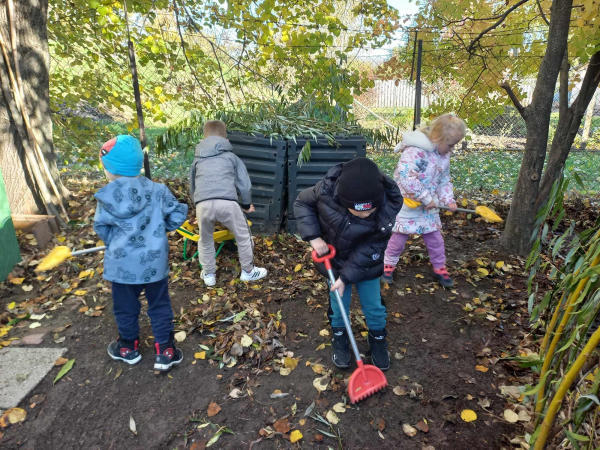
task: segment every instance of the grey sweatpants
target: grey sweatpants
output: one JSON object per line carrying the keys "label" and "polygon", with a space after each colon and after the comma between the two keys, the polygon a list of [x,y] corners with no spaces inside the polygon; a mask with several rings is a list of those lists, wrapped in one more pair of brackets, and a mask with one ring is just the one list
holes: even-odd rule
{"label": "grey sweatpants", "polygon": [[199,255],[199,260],[206,274],[216,274],[215,246],[213,237],[215,222],[219,222],[234,234],[238,249],[241,268],[249,273],[253,268],[253,243],[245,216],[240,206],[237,202],[226,200],[215,199],[202,201],[196,205],[196,209],[200,239],[198,243]]}

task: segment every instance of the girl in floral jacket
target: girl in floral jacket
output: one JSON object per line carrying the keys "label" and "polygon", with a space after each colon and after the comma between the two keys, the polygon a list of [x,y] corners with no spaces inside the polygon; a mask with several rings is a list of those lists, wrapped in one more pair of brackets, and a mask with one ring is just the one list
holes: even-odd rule
{"label": "girl in floral jacket", "polygon": [[457,207],[454,198],[449,169],[451,151],[464,138],[466,130],[465,123],[459,118],[451,114],[444,114],[436,119],[427,127],[404,134],[402,142],[395,148],[395,152],[403,150],[394,176],[403,196],[419,201],[422,205],[412,210],[405,203],[397,216],[392,235],[385,252],[383,281],[389,284],[393,283],[393,273],[410,234],[419,234],[423,236],[433,267],[433,276],[443,287],[452,287],[453,283],[445,266],[446,260],[444,242],[441,232],[442,226],[437,206],[441,204],[447,205],[454,212]]}

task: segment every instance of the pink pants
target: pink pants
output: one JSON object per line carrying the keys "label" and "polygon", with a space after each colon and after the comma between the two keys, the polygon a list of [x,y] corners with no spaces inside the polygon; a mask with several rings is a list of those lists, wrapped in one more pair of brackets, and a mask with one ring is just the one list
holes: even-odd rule
{"label": "pink pants", "polygon": [[[435,231],[435,232],[424,234],[422,235],[428,251],[431,263],[434,269],[444,268],[446,261],[444,241],[440,231]],[[399,260],[400,255],[404,251],[405,245],[410,236],[407,234],[397,233],[393,233],[388,243],[385,254],[384,261],[384,265],[389,265],[396,266]]]}

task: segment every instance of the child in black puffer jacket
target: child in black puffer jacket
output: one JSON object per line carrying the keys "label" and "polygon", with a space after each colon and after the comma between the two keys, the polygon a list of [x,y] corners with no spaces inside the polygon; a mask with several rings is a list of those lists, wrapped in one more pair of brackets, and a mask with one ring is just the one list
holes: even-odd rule
{"label": "child in black puffer jacket", "polygon": [[[380,171],[374,162],[366,158],[357,158],[349,162],[334,166],[318,184],[300,193],[294,205],[294,213],[298,223],[299,234],[320,255],[328,253],[327,243],[333,245],[337,252],[332,264],[337,281],[331,286],[329,316],[333,332],[332,349],[332,359],[337,368],[349,368],[351,361],[349,342],[334,294],[336,288],[339,292],[348,314],[350,308],[352,285],[356,286],[369,330],[368,338],[371,350],[373,364],[383,370],[388,370],[390,361],[387,346],[386,318],[387,312],[381,298],[379,277],[383,274],[383,256],[395,222],[395,218],[402,206],[402,197],[396,183]],[[321,275],[327,277],[327,273],[322,264],[315,264]]]}

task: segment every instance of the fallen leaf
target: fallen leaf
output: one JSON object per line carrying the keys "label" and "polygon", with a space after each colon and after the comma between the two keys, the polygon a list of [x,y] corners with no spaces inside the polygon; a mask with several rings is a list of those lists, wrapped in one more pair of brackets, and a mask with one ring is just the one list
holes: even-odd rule
{"label": "fallen leaf", "polygon": [[451,358],[447,355],[443,354],[440,356],[444,359],[448,359]]}
{"label": "fallen leaf", "polygon": [[322,442],[324,440],[324,436],[320,434],[315,434],[314,436],[314,440],[317,442]]}
{"label": "fallen leaf", "polygon": [[326,390],[327,390],[330,379],[329,375],[326,375],[320,378],[316,378],[313,382],[313,386],[317,391],[322,392]]}
{"label": "fallen leaf", "polygon": [[54,363],[55,366],[60,366],[65,365],[68,361],[68,359],[63,357],[59,357]]}
{"label": "fallen leaf", "polygon": [[87,294],[87,290],[76,290],[74,293],[74,295],[79,296],[83,296]]}
{"label": "fallen leaf", "polygon": [[290,369],[290,371],[293,370],[298,366],[299,358],[284,357],[284,361],[283,361],[285,369]]}
{"label": "fallen leaf", "polygon": [[428,433],[429,429],[429,428],[428,424],[424,421],[419,421],[415,426],[416,429],[422,432],[427,433]]}
{"label": "fallen leaf", "polygon": [[336,425],[338,424],[340,420],[336,414],[333,410],[329,410],[326,415],[326,420],[332,424],[332,425]]}
{"label": "fallen leaf", "polygon": [[375,430],[383,431],[385,428],[385,421],[383,418],[379,417],[370,422],[371,427]]}
{"label": "fallen leaf", "polygon": [[29,328],[33,329],[41,326],[42,325],[38,322],[33,322],[35,323],[30,324]]}
{"label": "fallen leaf", "polygon": [[9,280],[12,284],[19,285],[21,285],[23,282],[25,278],[13,278]]}
{"label": "fallen leaf", "polygon": [[115,375],[114,380],[117,380],[115,379],[119,378],[123,371],[123,369],[118,369]]}
{"label": "fallen leaf", "polygon": [[490,369],[489,368],[482,365],[477,365],[475,368],[477,371],[485,373],[486,372]]}
{"label": "fallen leaf", "polygon": [[302,269],[302,265],[301,264],[297,264],[294,269],[294,272],[298,272]]}
{"label": "fallen leaf", "polygon": [[177,342],[182,342],[186,339],[186,335],[187,336],[185,331],[181,331],[174,334],[174,337]]}
{"label": "fallen leaf", "polygon": [[531,416],[525,410],[521,410],[518,414],[518,420],[520,421],[527,422],[531,421]]}
{"label": "fallen leaf", "polygon": [[484,409],[489,408],[491,405],[491,403],[489,399],[487,398],[483,398],[478,401],[479,406],[480,406]]}
{"label": "fallen leaf", "polygon": [[290,435],[290,441],[292,444],[297,442],[301,440],[303,437],[302,433],[298,430],[294,430]]}
{"label": "fallen leaf", "polygon": [[78,276],[81,280],[82,279],[93,276],[93,274],[96,272],[92,269],[88,269],[90,270],[81,271]]}
{"label": "fallen leaf", "polygon": [[89,309],[89,307],[88,306],[84,306],[78,309],[80,310],[77,310],[81,313],[84,313],[88,311]]}
{"label": "fallen leaf", "polygon": [[477,415],[474,411],[469,409],[466,409],[461,412],[461,419],[465,422],[471,422],[476,420],[477,419]]}
{"label": "fallen leaf", "polygon": [[393,390],[394,394],[398,395],[399,396],[403,396],[407,394],[407,393],[402,387],[398,386],[395,386]]}
{"label": "fallen leaf", "polygon": [[206,448],[207,441],[203,440],[204,441],[197,441],[192,444],[190,448],[190,450],[205,450]]}
{"label": "fallen leaf", "polygon": [[241,339],[241,345],[244,347],[249,347],[252,345],[253,341],[253,339],[249,336],[246,333]]}
{"label": "fallen leaf", "polygon": [[211,402],[209,405],[207,412],[207,416],[210,417],[212,417],[216,415],[221,411],[221,407],[216,403],[215,402]]}
{"label": "fallen leaf", "polygon": [[283,367],[281,367],[279,371],[280,375],[283,376],[287,376],[291,374],[292,370],[292,369],[287,368]]}
{"label": "fallen leaf", "polygon": [[385,439],[382,433],[380,432],[382,431],[378,431],[378,433],[379,437],[383,440]]}
{"label": "fallen leaf", "polygon": [[314,350],[317,351],[325,349],[325,344],[323,344],[325,343],[321,344]]}
{"label": "fallen leaf", "polygon": [[75,364],[75,359],[71,359],[65,364],[57,375],[53,382],[54,385],[58,380],[59,380],[67,373],[72,369],[74,362]]}
{"label": "fallen leaf", "polygon": [[408,424],[403,424],[402,427],[403,432],[408,436],[410,437],[414,437],[417,433],[417,431],[415,428]]}
{"label": "fallen leaf", "polygon": [[486,317],[486,319],[493,322],[494,321],[496,321],[499,320],[495,317],[489,314]]}
{"label": "fallen leaf", "polygon": [[135,422],[132,416],[130,414],[130,420],[129,424],[130,430],[135,434],[133,435],[137,435],[137,431]]}
{"label": "fallen leaf", "polygon": [[489,275],[489,271],[483,268],[478,268],[477,270],[480,274],[484,276],[488,276]]}
{"label": "fallen leaf", "polygon": [[501,269],[504,265],[504,261],[498,261],[495,265],[495,266],[497,269]]}
{"label": "fallen leaf", "polygon": [[243,394],[241,390],[237,388],[235,388],[231,390],[229,394],[230,397],[236,399],[240,397]]}
{"label": "fallen leaf", "polygon": [[195,359],[200,359],[204,360],[206,357],[206,351],[201,351],[203,352],[196,352],[194,355]]}
{"label": "fallen leaf", "polygon": [[311,364],[311,369],[317,374],[323,374],[326,370],[325,366],[321,364]]}
{"label": "fallen leaf", "polygon": [[15,308],[16,306],[16,302],[12,302],[8,304],[8,309],[11,310]]}
{"label": "fallen leaf", "polygon": [[333,406],[333,411],[335,411],[337,413],[345,413],[346,409],[345,404],[340,402],[341,403],[338,403]]}
{"label": "fallen leaf", "polygon": [[423,278],[425,277],[421,274],[416,274],[415,277],[418,278]]}
{"label": "fallen leaf", "polygon": [[319,333],[319,335],[325,337],[325,336],[329,336],[330,333],[329,332],[327,329],[322,329]]}
{"label": "fallen leaf", "polygon": [[22,290],[26,292],[30,292],[33,288],[33,286],[31,285],[24,285],[26,286],[22,286]]}
{"label": "fallen leaf", "polygon": [[21,422],[23,422],[26,418],[27,414],[25,410],[20,408],[10,408],[10,409],[5,412],[5,413],[8,418],[10,424],[15,424]]}
{"label": "fallen leaf", "polygon": [[291,428],[290,424],[287,418],[283,418],[278,420],[273,424],[273,427],[277,432],[285,434],[289,432]]}
{"label": "fallen leaf", "polygon": [[517,413],[510,409],[506,409],[504,412],[504,417],[507,421],[511,423],[515,423],[519,421],[519,417]]}

